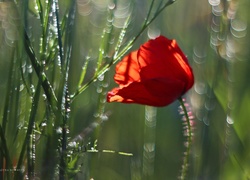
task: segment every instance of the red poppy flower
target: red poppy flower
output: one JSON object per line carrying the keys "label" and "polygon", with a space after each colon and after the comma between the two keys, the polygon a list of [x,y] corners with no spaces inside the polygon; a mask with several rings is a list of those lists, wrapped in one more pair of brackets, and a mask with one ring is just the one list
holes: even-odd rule
{"label": "red poppy flower", "polygon": [[153,106],[165,106],[171,103],[180,97],[192,87],[194,82],[194,78],[191,67],[189,65],[186,57],[178,46],[175,40],[170,40],[163,36],[160,36],[154,40],[150,40],[144,44],[136,51],[132,52],[116,65],[116,73],[114,77],[116,83],[119,84],[119,88],[114,88],[112,91],[108,92],[107,98],[107,102],[112,102],[135,103]]}

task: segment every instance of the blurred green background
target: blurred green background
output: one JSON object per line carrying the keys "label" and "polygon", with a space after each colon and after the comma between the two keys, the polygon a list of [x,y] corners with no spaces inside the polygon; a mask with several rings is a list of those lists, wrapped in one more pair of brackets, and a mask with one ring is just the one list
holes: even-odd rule
{"label": "blurred green background", "polygon": [[[250,70],[250,40],[249,35],[250,15],[249,11],[250,5],[250,0],[178,0],[163,11],[149,26],[135,42],[131,50],[139,48],[140,44],[161,34],[171,39],[176,39],[179,45],[188,58],[194,72],[195,78],[194,87],[184,96],[192,114],[193,130],[192,144],[187,175],[186,179],[209,180],[221,180],[250,179],[250,88],[249,84]],[[182,169],[186,138],[183,134],[183,126],[182,116],[179,112],[179,102],[175,102],[165,108],[157,108],[133,104],[105,103],[106,93],[117,85],[113,81],[114,65],[107,72],[74,99],[71,105],[71,110],[68,122],[68,142],[76,142],[87,150],[79,150],[78,154],[72,157],[76,157],[80,170],[72,179],[119,180],[160,180],[177,179]],[[38,18],[37,1],[24,2],[17,2],[17,9],[0,0],[0,59],[0,96],[2,123],[5,116],[9,116],[5,134],[12,162],[17,161],[27,127],[32,99],[28,91],[36,90],[32,85],[38,82],[31,65],[27,58],[22,42],[22,29],[24,22],[28,22],[25,26],[38,58],[43,60],[39,50],[41,41],[41,23]],[[88,61],[84,83],[88,82],[95,72],[101,46],[105,44],[105,54],[103,54],[103,63],[108,63],[115,52],[114,48],[127,17],[131,17],[123,43],[125,45],[140,32],[152,1],[148,0],[76,0],[75,24],[70,28],[72,45],[72,51],[70,59],[68,85],[70,95],[76,91],[84,64]],[[50,119],[45,100],[41,98],[39,103],[35,121],[37,126],[36,143],[36,156],[35,171],[37,177],[43,177],[42,173],[46,172],[46,152],[51,150],[46,135],[46,125]],[[49,79],[53,79],[53,87],[58,88],[60,76],[55,54],[53,61],[49,62],[46,71]],[[61,21],[72,5],[71,1],[61,0],[58,5]],[[151,14],[157,13],[157,7],[167,1],[155,1]],[[53,35],[55,27],[52,13],[48,26]],[[15,11],[21,11],[25,7],[29,9],[25,16],[19,17]],[[47,42],[51,48],[55,48],[52,40]],[[122,154],[118,152],[132,153],[133,156]],[[104,28],[106,40],[102,39]],[[90,150],[98,150],[101,152],[94,152]],[[24,74],[19,73],[21,68]],[[109,149],[111,152],[102,152]],[[42,1],[44,8],[46,3]]]}

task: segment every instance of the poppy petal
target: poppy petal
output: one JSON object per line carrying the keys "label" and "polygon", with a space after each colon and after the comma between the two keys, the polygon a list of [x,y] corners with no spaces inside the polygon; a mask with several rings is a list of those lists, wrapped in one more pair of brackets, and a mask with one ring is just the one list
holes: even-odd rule
{"label": "poppy petal", "polygon": [[155,39],[152,39],[142,45],[138,51],[138,56],[137,54],[139,64],[141,68],[149,65],[155,63],[159,63],[163,64],[164,62],[164,58],[168,58],[169,54],[168,49],[170,48],[169,44],[171,44],[171,40],[168,39],[163,36],[160,36]]}
{"label": "poppy petal", "polygon": [[141,72],[141,78],[146,79],[155,78],[156,74],[161,75],[161,77],[169,77],[178,79],[186,83],[184,92],[191,88],[193,84],[193,75],[192,70],[188,63],[188,61],[186,57],[178,46],[175,40],[170,40],[164,37],[165,36],[161,36],[157,38],[149,41],[139,48],[138,55],[137,54],[139,64],[143,70],[144,68],[148,69],[143,71],[147,73]]}
{"label": "poppy petal", "polygon": [[160,66],[157,64],[152,64],[154,65],[147,66],[141,69],[140,76],[141,74],[141,81],[143,81],[156,78],[165,78],[170,79],[168,78],[177,79],[185,84],[182,90],[184,94],[188,89],[190,89],[191,88],[194,82],[193,80],[193,76],[192,71],[187,71],[191,73],[189,74],[183,74],[183,70],[180,71],[178,68],[167,68],[164,66]]}
{"label": "poppy petal", "polygon": [[182,92],[182,90],[184,87],[184,83],[174,79],[152,79],[147,81],[141,82],[134,82],[125,87],[121,88],[115,88],[110,92],[108,94],[107,98],[107,102],[115,102],[132,103],[136,103],[159,107],[168,105],[181,96]]}
{"label": "poppy petal", "polygon": [[140,74],[139,76],[140,68],[137,59],[137,51],[135,51],[129,54],[130,55],[125,56],[125,58],[116,65],[116,73],[114,77],[116,83],[121,85],[123,86],[135,81],[140,81]]}

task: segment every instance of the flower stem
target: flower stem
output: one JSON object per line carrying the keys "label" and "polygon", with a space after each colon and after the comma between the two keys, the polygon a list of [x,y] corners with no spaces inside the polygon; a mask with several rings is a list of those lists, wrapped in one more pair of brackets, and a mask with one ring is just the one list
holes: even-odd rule
{"label": "flower stem", "polygon": [[187,131],[186,137],[187,136],[186,148],[186,152],[184,153],[184,157],[182,167],[181,173],[179,178],[182,180],[184,180],[186,177],[188,169],[188,162],[190,154],[191,149],[192,137],[192,132],[190,120],[187,109],[184,103],[182,98],[180,98],[178,99],[182,108],[184,115],[184,121],[185,121],[187,125],[187,129],[184,130]]}

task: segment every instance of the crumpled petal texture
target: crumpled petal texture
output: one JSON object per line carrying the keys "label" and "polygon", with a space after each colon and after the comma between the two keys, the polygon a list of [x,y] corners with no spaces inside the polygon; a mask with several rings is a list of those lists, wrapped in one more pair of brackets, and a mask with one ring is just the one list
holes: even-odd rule
{"label": "crumpled petal texture", "polygon": [[138,51],[133,51],[122,59],[116,66],[116,73],[114,77],[115,82],[120,86],[107,93],[107,102],[135,103],[153,106],[165,106],[171,103],[180,97],[192,87],[194,83],[194,78],[192,70],[185,55],[183,53],[175,40],[170,40],[163,36],[159,36],[157,39],[150,40],[141,46]]}

